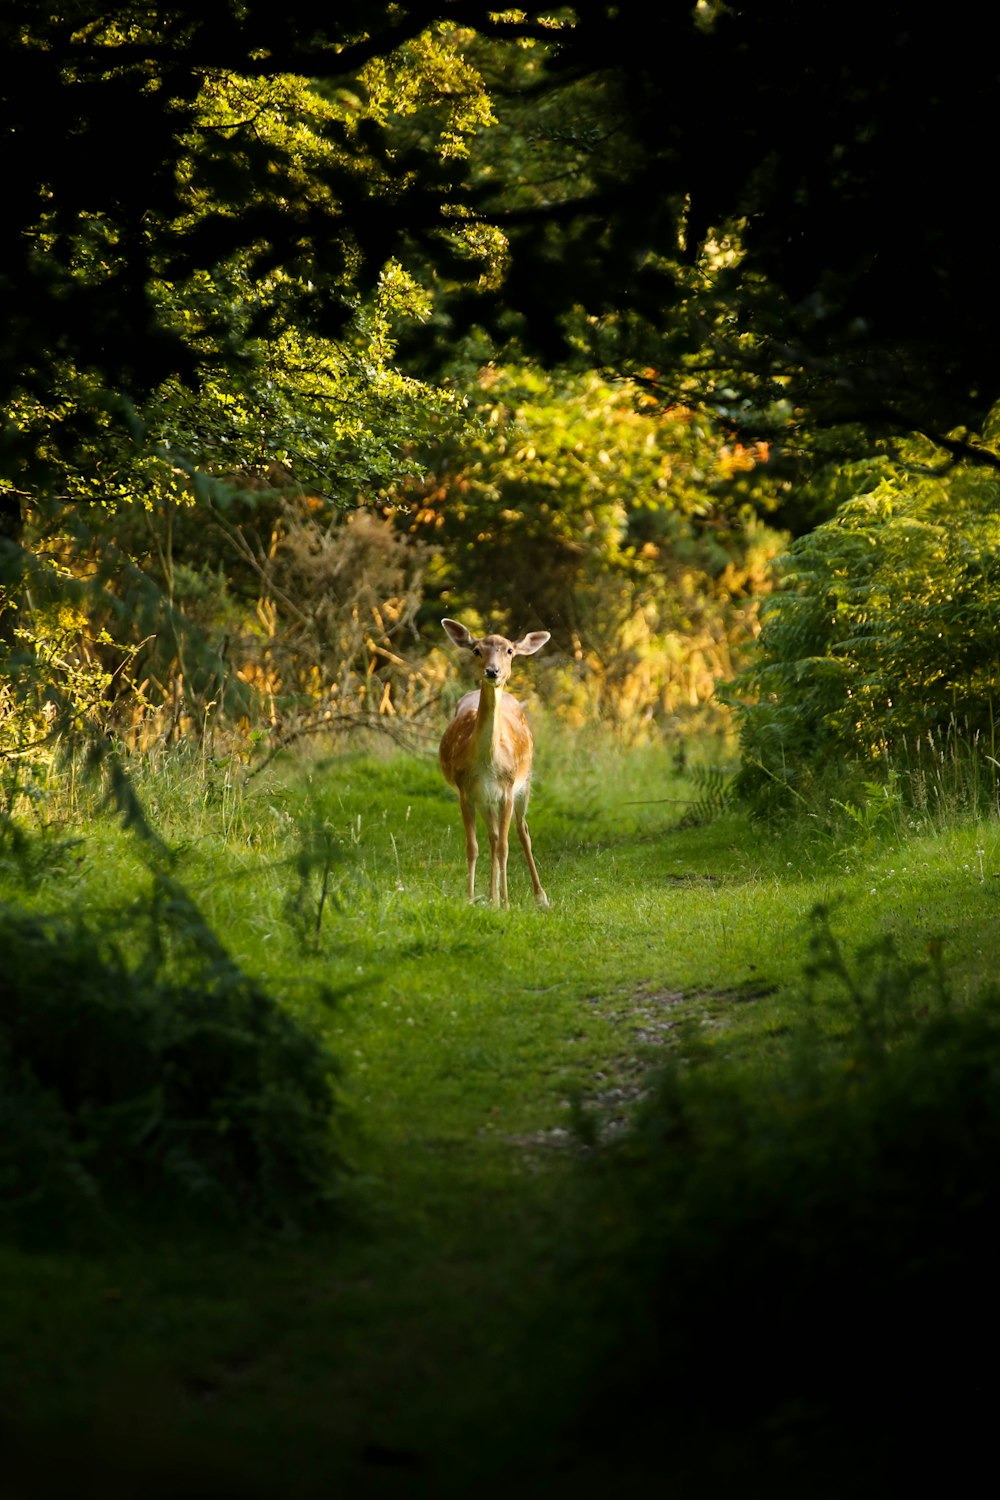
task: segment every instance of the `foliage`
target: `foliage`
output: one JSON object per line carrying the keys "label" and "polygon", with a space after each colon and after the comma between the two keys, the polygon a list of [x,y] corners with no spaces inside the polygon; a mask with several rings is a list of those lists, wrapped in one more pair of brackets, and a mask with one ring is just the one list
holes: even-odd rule
{"label": "foliage", "polygon": [[998,680],[994,644],[1000,601],[998,485],[981,472],[928,475],[913,467],[881,465],[859,474],[859,493],[840,507],[835,518],[795,541],[777,565],[779,586],[762,606],[761,628],[752,662],[725,690],[737,708],[743,757],[742,787],[750,795],[804,797],[814,777],[848,761],[871,767],[889,762],[897,771],[916,768],[957,732],[982,755],[995,758]]}
{"label": "foliage", "polygon": [[[503,337],[516,310],[524,346],[548,359],[582,344],[598,362],[613,359],[618,370],[653,366],[665,403],[704,401],[731,416],[743,438],[774,437],[775,419],[804,437],[814,425],[839,427],[841,446],[858,432],[924,431],[992,462],[977,439],[997,394],[975,317],[962,303],[977,181],[986,164],[981,143],[965,155],[956,181],[950,171],[965,142],[985,140],[980,116],[997,83],[995,58],[968,61],[961,40],[925,22],[901,28],[895,11],[840,13],[837,33],[850,53],[850,88],[844,89],[844,49],[815,47],[815,9],[798,0],[773,7],[711,4],[666,9],[654,16],[579,10],[543,26],[513,17],[495,101],[497,127],[474,141],[472,180],[479,208],[509,239],[504,282],[482,299],[462,298],[457,317],[477,319]],[[955,185],[965,206],[954,216],[943,199],[929,202],[913,172],[918,159]],[[808,69],[787,69],[785,47],[810,57]],[[860,59],[852,42],[856,22],[869,43]],[[928,215],[914,228],[911,209],[917,201]],[[754,122],[734,134],[732,119]],[[887,77],[884,58],[898,61]]]}
{"label": "foliage", "polygon": [[[290,294],[277,277],[255,284],[242,268],[220,268],[191,288],[169,289],[172,316],[186,323],[202,313],[200,303],[222,304],[233,323],[233,339],[241,353],[236,370],[221,359],[204,359],[197,390],[173,379],[158,387],[145,407],[147,457],[138,475],[135,462],[126,467],[119,490],[129,497],[142,490],[153,496],[197,490],[189,465],[227,481],[238,493],[245,478],[262,479],[279,467],[306,489],[344,507],[381,491],[412,470],[411,447],[416,437],[451,421],[461,427],[461,403],[454,394],[405,376],[394,361],[397,330],[426,316],[426,297],[395,261],[387,264],[369,298],[355,298],[350,321],[335,341],[312,334],[307,327],[283,327],[263,338],[258,329],[262,306],[280,305]],[[104,474],[99,481],[104,497],[114,493]],[[212,487],[203,483],[201,499]]]}
{"label": "foliage", "polygon": [[[29,593],[7,592],[26,644],[47,630],[45,609],[59,611],[57,579],[75,603],[80,631],[63,649],[64,670],[57,671],[38,646],[31,670],[34,698],[55,697],[74,716],[139,745],[244,724],[246,752],[265,735],[270,749],[304,735],[372,725],[394,735],[418,735],[434,710],[449,664],[438,647],[440,614],[466,611],[515,630],[537,623],[555,630],[556,649],[545,695],[551,707],[576,722],[596,712],[631,735],[707,712],[716,681],[732,672],[755,628],[756,598],[780,536],[759,517],[781,502],[784,480],[771,481],[765,445],[746,450],[685,409],[661,414],[639,386],[526,368],[484,370],[459,431],[447,416],[422,442],[413,429],[403,467],[424,477],[398,483],[382,510],[345,510],[307,488],[275,460],[263,475],[213,480],[198,469],[188,497],[148,487],[142,498],[120,497],[82,512],[66,503],[35,507],[8,564],[12,579],[32,580]],[[100,673],[107,695],[84,705],[80,675],[68,676],[70,658]],[[67,714],[36,736],[38,769],[51,748],[50,729],[67,730]],[[26,734],[9,698],[7,734]],[[27,667],[11,656],[8,696]]]}
{"label": "foliage", "polygon": [[[0,807],[7,814],[21,789],[30,786],[32,795],[41,792],[42,768],[50,765],[60,717],[60,703],[73,702],[75,714],[94,720],[110,711],[109,691],[114,676],[99,659],[102,649],[113,644],[103,627],[94,629],[85,609],[68,597],[58,570],[53,570],[55,587],[47,600],[38,589],[13,613],[0,688]],[[39,569],[44,586],[48,581],[45,567]]]}
{"label": "foliage", "polygon": [[[5,902],[0,907],[5,984],[0,1017],[0,1223],[8,1230],[65,1235],[68,1222],[90,1231],[123,1204],[185,1205],[207,1219],[231,1218],[274,1228],[300,1226],[329,1210],[335,1201],[341,1166],[333,1135],[338,1105],[334,1059],[320,1039],[233,960],[175,877],[158,869],[145,893],[99,918],[36,913]],[[8,823],[0,857],[25,869],[37,860],[31,837]]]}
{"label": "foliage", "polygon": [[366,727],[405,738],[420,733],[419,718],[437,701],[443,667],[416,651],[416,616],[432,548],[400,534],[388,520],[361,508],[345,512],[299,490],[279,473],[275,481],[197,501],[122,502],[83,513],[62,504],[40,508],[4,558],[14,586],[0,595],[8,637],[0,683],[0,757],[8,806],[17,788],[45,787],[58,750],[74,739],[108,733],[133,748],[194,738],[249,755],[258,747],[271,752],[307,733],[337,734]]}
{"label": "foliage", "polygon": [[[0,263],[0,294],[11,304],[0,471],[6,505],[35,506],[48,494],[66,504],[110,507],[214,495],[220,503],[249,476],[258,480],[278,467],[333,503],[351,505],[409,472],[408,446],[429,424],[460,416],[455,396],[407,378],[393,362],[395,328],[427,315],[427,299],[376,228],[379,199],[404,190],[357,92],[320,88],[276,66],[274,35],[266,59],[256,51],[254,17],[204,33],[133,20],[98,5],[77,8],[71,18],[31,17],[3,29],[8,79],[1,107],[21,145]],[[441,72],[424,99],[427,122],[447,90],[448,47],[428,40],[409,60],[408,89]],[[121,166],[111,141],[130,112],[144,125],[145,169],[136,175]],[[26,132],[18,83],[30,79],[32,97],[48,97],[51,131]],[[446,103],[449,138],[459,141],[476,111]],[[247,73],[208,61],[226,32]],[[370,263],[363,245],[371,232],[383,252]],[[448,149],[438,142],[428,159],[447,159]],[[228,480],[229,489],[213,487],[210,474]]]}
{"label": "foliage", "polygon": [[[333,86],[319,92],[305,81],[320,74],[346,84],[352,64],[341,52],[375,16],[345,11],[322,32],[290,11],[278,26],[251,9],[213,18],[136,18],[96,2],[76,7],[70,16],[20,15],[3,26],[5,124],[17,143],[2,261],[12,386],[43,399],[64,378],[138,399],[172,377],[198,388],[214,365],[235,372],[246,356],[246,338],[269,339],[288,331],[337,339],[351,326],[359,296],[375,291],[400,239],[387,205],[418,200],[427,226],[440,218],[450,188],[440,169],[448,154],[414,144],[405,161],[394,158],[355,89]],[[136,173],[120,148],[123,120],[143,150],[144,170]],[[38,127],[29,100],[47,98],[45,128]],[[444,105],[452,134],[464,128],[453,103]],[[227,274],[243,282],[244,294],[233,297]],[[373,50],[368,45],[353,60],[356,69]],[[413,174],[419,160],[427,181]]]}
{"label": "foliage", "polygon": [[[277,17],[255,2],[208,17],[185,3],[167,19],[86,0],[63,15],[28,6],[3,23],[0,116],[12,159],[0,259],[7,396],[48,403],[54,390],[70,393],[46,452],[10,429],[4,468],[39,480],[54,446],[64,450],[102,425],[108,396],[139,400],[174,379],[196,389],[241,366],[252,342],[291,335],[338,341],[392,263],[443,293],[432,335],[447,321],[453,345],[470,326],[485,325],[505,340],[513,325],[545,359],[608,349],[620,368],[654,368],[664,400],[729,412],[743,439],[773,436],[773,421],[933,433],[938,442],[991,462],[982,424],[997,395],[988,354],[992,325],[968,289],[987,134],[978,115],[994,96],[998,67],[989,47],[970,52],[958,28],[940,29],[929,12],[901,25],[895,9],[838,11],[837,44],[815,47],[815,7],[796,0],[767,8],[709,3],[644,16],[598,7],[566,12],[496,12],[473,4],[457,17],[442,7],[347,4],[322,19],[295,0]],[[123,127],[144,157],[139,171],[122,149]],[[788,69],[787,52],[810,57],[808,69]],[[926,194],[926,181],[949,182],[949,193]],[[235,275],[248,295],[226,296]]]}
{"label": "foliage", "polygon": [[[669,719],[678,705],[703,704],[754,622],[751,601],[774,537],[759,519],[809,521],[788,483],[794,464],[821,470],[832,440],[802,426],[816,416],[853,452],[877,431],[921,428],[953,452],[990,459],[984,327],[967,312],[968,223],[940,205],[900,256],[898,196],[910,191],[914,143],[944,163],[976,88],[926,87],[942,56],[938,28],[879,20],[878,36],[908,62],[887,79],[876,48],[867,52],[845,104],[839,52],[822,52],[804,83],[769,42],[779,15],[711,4],[637,24],[625,14],[462,13],[349,5],[320,25],[294,1],[277,22],[252,3],[210,20],[181,8],[168,23],[86,0],[64,16],[32,8],[0,28],[6,58],[0,112],[16,161],[0,245],[0,308],[6,308],[7,418],[0,445],[0,509],[34,519],[40,507],[117,507],[127,529],[140,506],[163,519],[188,500],[242,554],[237,588],[217,554],[175,568],[156,524],[144,555],[104,520],[58,564],[105,580],[72,670],[97,707],[107,686],[120,704],[128,668],[160,732],[202,731],[210,704],[261,686],[266,722],[320,723],[343,679],[355,704],[431,705],[437,683],[415,677],[398,645],[416,616],[427,553],[396,557],[407,582],[361,604],[342,657],[310,679],[301,656],[326,649],[332,624],[319,608],[279,615],[270,538],[292,534],[282,487],[328,507],[392,501],[412,479],[439,555],[432,583],[484,613],[509,604],[487,575],[500,554],[509,588],[515,547],[531,577],[516,592],[565,631],[563,696],[629,723]],[[511,378],[527,395],[484,393],[497,422],[478,440],[463,432],[462,393],[515,331],[523,349],[630,372],[648,410],[613,413],[602,380],[572,380],[521,369]],[[116,631],[105,616],[127,617],[106,560],[122,556],[129,586],[156,551],[169,598],[154,629]],[[627,415],[633,438],[660,407],[652,449],[619,461]],[[43,740],[36,697],[15,727],[21,747]],[[783,37],[814,20],[800,2],[779,8]],[[143,143],[143,171],[121,157],[122,120]],[[665,492],[655,450],[665,434],[676,460]],[[726,453],[749,479],[742,493],[719,472]],[[734,144],[727,131],[734,107],[755,125]],[[393,599],[405,601],[386,629],[367,626]],[[974,59],[979,85],[995,76],[992,57]],[[705,104],[720,86],[732,95],[724,112]],[[202,634],[187,627],[181,595],[195,607]],[[682,85],[664,90],[664,54]],[[689,419],[700,403],[722,427]],[[457,512],[437,538],[442,502]],[[787,150],[787,119],[796,118],[796,152]],[[454,540],[469,577],[444,552]]]}
{"label": "foliage", "polygon": [[[397,266],[389,266],[369,302],[357,306],[351,324],[338,344],[289,328],[265,340],[252,332],[253,317],[268,292],[232,271],[218,272],[215,286],[173,293],[176,317],[190,320],[192,300],[216,298],[239,325],[240,366],[235,370],[205,359],[198,389],[173,379],[161,383],[142,404],[115,405],[88,431],[84,422],[100,395],[74,375],[55,379],[47,399],[19,395],[8,406],[8,434],[14,447],[26,445],[45,457],[45,484],[61,505],[113,513],[133,508],[197,502],[221,509],[248,504],[247,494],[290,486],[324,497],[328,505],[350,506],[380,493],[413,470],[412,445],[421,434],[462,425],[461,399],[403,376],[393,365],[394,342],[388,322],[421,317],[421,300]],[[24,492],[28,513],[46,503],[38,489]],[[18,478],[16,453],[4,477],[12,487]]]}
{"label": "foliage", "polygon": [[[831,912],[815,910],[807,975],[809,1009],[788,1037],[784,1056],[764,1074],[714,1056],[695,1038],[680,1050],[640,1109],[635,1134],[588,1167],[574,1295],[596,1299],[589,1318],[611,1330],[600,1376],[579,1417],[580,1442],[597,1426],[620,1457],[672,1449],[679,1482],[690,1473],[709,1494],[732,1472],[755,1474],[754,1494],[842,1494],[867,1473],[862,1493],[874,1495],[899,1468],[916,1424],[936,1435],[920,1445],[921,1461],[954,1461],[950,1446],[968,1419],[968,1392],[951,1384],[970,1324],[996,1329],[988,1226],[997,1209],[1000,1113],[994,1081],[1000,1061],[1000,992],[988,981],[968,1009],[955,1007],[937,947],[925,963],[905,962],[890,938],[846,956],[831,927]],[[852,1014],[843,1037],[828,1034],[831,985]]]}
{"label": "foliage", "polygon": [[[408,742],[419,736],[421,716],[437,701],[441,671],[423,658],[416,625],[431,548],[399,534],[388,519],[365,509],[333,513],[317,499],[285,500],[271,518],[270,536],[230,515],[218,527],[234,546],[237,563],[227,582],[234,604],[242,602],[242,615],[234,614],[230,648],[242,678],[254,687],[273,750],[312,732],[327,735],[368,727]],[[193,514],[186,529],[188,542],[197,541],[198,516]],[[239,599],[240,572],[253,591]]]}
{"label": "foliage", "polygon": [[[274,28],[264,58],[252,14],[205,37],[197,21],[187,33],[87,5],[65,18],[29,17],[2,32],[13,53],[2,106],[19,133],[18,63],[41,85],[55,65],[48,115],[54,134],[25,135],[0,264],[0,294],[40,302],[40,317],[10,317],[6,423],[0,445],[0,646],[5,647],[0,727],[7,763],[40,786],[57,737],[110,729],[131,741],[209,732],[216,717],[293,734],[308,726],[378,718],[396,688],[404,699],[415,675],[396,665],[423,561],[419,546],[390,565],[384,527],[338,524],[336,512],[377,496],[413,470],[414,440],[462,421],[461,397],[404,376],[393,359],[398,328],[427,314],[427,297],[388,249],[369,265],[362,246],[397,167],[373,145],[390,87],[373,76],[370,92],[317,85],[278,66]],[[455,50],[427,35],[393,73],[397,114],[448,122],[430,156],[447,160],[483,114],[472,73],[462,71],[463,101],[454,96]],[[331,557],[333,535],[349,540],[334,572],[384,559],[382,574],[360,582],[360,615],[339,582],[339,606],[319,596],[322,568],[306,567],[316,591],[301,609],[293,601],[310,547]],[[109,143],[129,108],[147,125],[143,149],[165,159],[142,174],[119,168]],[[204,63],[226,31],[247,72]],[[372,222],[355,233],[344,217],[358,193],[370,203]],[[314,45],[290,20],[284,39],[290,55]],[[53,146],[66,117],[72,150]],[[323,243],[317,258],[304,251],[313,234]],[[412,142],[406,172],[424,147]]]}
{"label": "foliage", "polygon": [[[3,670],[0,703],[0,747],[3,751],[5,781],[16,786],[27,778],[42,786],[60,746],[78,740],[99,743],[105,735],[141,721],[153,704],[164,710],[169,735],[183,726],[202,730],[213,707],[232,717],[249,713],[248,691],[224,661],[225,643],[207,633],[179,607],[169,580],[166,587],[116,540],[121,515],[99,506],[88,513],[58,502],[38,502],[29,525],[20,529],[16,540],[0,539],[0,642]],[[134,508],[148,520],[141,502]]]}
{"label": "foliage", "polygon": [[679,713],[707,704],[718,678],[729,674],[753,631],[756,597],[780,538],[758,515],[775,503],[764,445],[745,450],[686,408],[661,413],[636,385],[522,366],[483,369],[473,409],[479,436],[438,444],[425,455],[429,470],[423,482],[400,486],[401,524],[435,545],[427,586],[441,612],[470,616],[513,634],[537,626],[552,630],[563,664],[560,682],[548,684],[548,700],[578,721],[598,715],[634,732],[642,724],[672,723]]}

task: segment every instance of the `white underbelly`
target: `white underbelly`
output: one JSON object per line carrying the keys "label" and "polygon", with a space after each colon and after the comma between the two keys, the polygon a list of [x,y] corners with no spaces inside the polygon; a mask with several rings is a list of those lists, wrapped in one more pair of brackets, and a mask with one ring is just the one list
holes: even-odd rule
{"label": "white underbelly", "polygon": [[[474,803],[481,811],[496,810],[504,805],[511,790],[511,784],[508,780],[502,781],[490,773],[480,774],[471,790]],[[525,776],[515,780],[512,787],[514,803],[520,803],[524,798],[529,778]]]}

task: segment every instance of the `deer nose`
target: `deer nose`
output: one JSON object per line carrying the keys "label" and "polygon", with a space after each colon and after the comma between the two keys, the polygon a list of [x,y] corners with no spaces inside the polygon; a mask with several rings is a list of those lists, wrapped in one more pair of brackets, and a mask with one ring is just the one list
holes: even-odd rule
{"label": "deer nose", "polygon": [[496,666],[486,666],[484,674],[487,678],[494,680],[499,676],[499,670]]}

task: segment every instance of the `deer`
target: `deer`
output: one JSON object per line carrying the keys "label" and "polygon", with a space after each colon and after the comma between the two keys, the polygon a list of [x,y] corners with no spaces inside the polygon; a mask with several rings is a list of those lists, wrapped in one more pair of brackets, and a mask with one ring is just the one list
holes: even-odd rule
{"label": "deer", "polygon": [[477,813],[482,817],[488,831],[491,855],[490,904],[509,909],[507,873],[509,827],[513,816],[532,882],[535,902],[541,910],[551,907],[538,875],[526,819],[533,760],[533,738],[521,705],[505,692],[515,656],[536,654],[551,637],[548,631],[533,631],[514,642],[497,633],[475,638],[465,626],[446,617],[440,622],[453,643],[476,656],[480,687],[462,696],[440,742],[439,759],[444,778],[458,793],[465,830],[468,871],[468,900],[475,902],[475,873],[478,854]]}

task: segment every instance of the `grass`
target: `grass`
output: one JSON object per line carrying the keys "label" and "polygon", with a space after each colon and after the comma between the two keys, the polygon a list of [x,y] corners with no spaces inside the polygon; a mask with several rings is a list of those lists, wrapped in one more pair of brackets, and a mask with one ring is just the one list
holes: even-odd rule
{"label": "grass", "polygon": [[[997,970],[1000,827],[993,822],[885,820],[839,839],[806,822],[769,831],[730,811],[680,827],[683,812],[706,802],[712,757],[681,770],[663,750],[559,740],[542,732],[531,823],[536,856],[553,911],[536,912],[519,850],[511,851],[511,911],[465,904],[462,820],[432,758],[370,752],[287,761],[244,783],[238,765],[179,755],[134,768],[145,806],[178,857],[178,873],[235,959],[292,1011],[322,1025],[343,1064],[344,1148],[354,1168],[335,1229],[282,1239],[132,1214],[85,1248],[9,1244],[0,1250],[1,1434],[13,1458],[12,1500],[92,1486],[107,1497],[177,1495],[540,1496],[565,1483],[582,1495],[639,1494],[672,1474],[685,1496],[706,1493],[709,1473],[729,1492],[724,1460],[693,1476],[682,1453],[653,1473],[648,1449],[581,1421],[643,1303],[627,1312],[580,1248],[599,1232],[628,1238],[631,1211],[587,1175],[611,1148],[584,1144],[618,1137],[664,1060],[689,1057],[701,1077],[766,1093],[808,1008],[832,1056],[857,1027],[856,1008],[834,973],[808,974],[816,949],[815,908],[824,906],[848,956],[892,940],[901,963],[913,967],[917,1008],[943,952],[953,1004],[967,1005]],[[150,878],[139,845],[78,781],[46,832],[0,860],[0,896],[40,911],[86,912],[110,920]],[[631,1423],[609,1399],[607,1423]],[[764,1466],[759,1493],[781,1488]],[[785,1442],[800,1429],[785,1415]]]}

